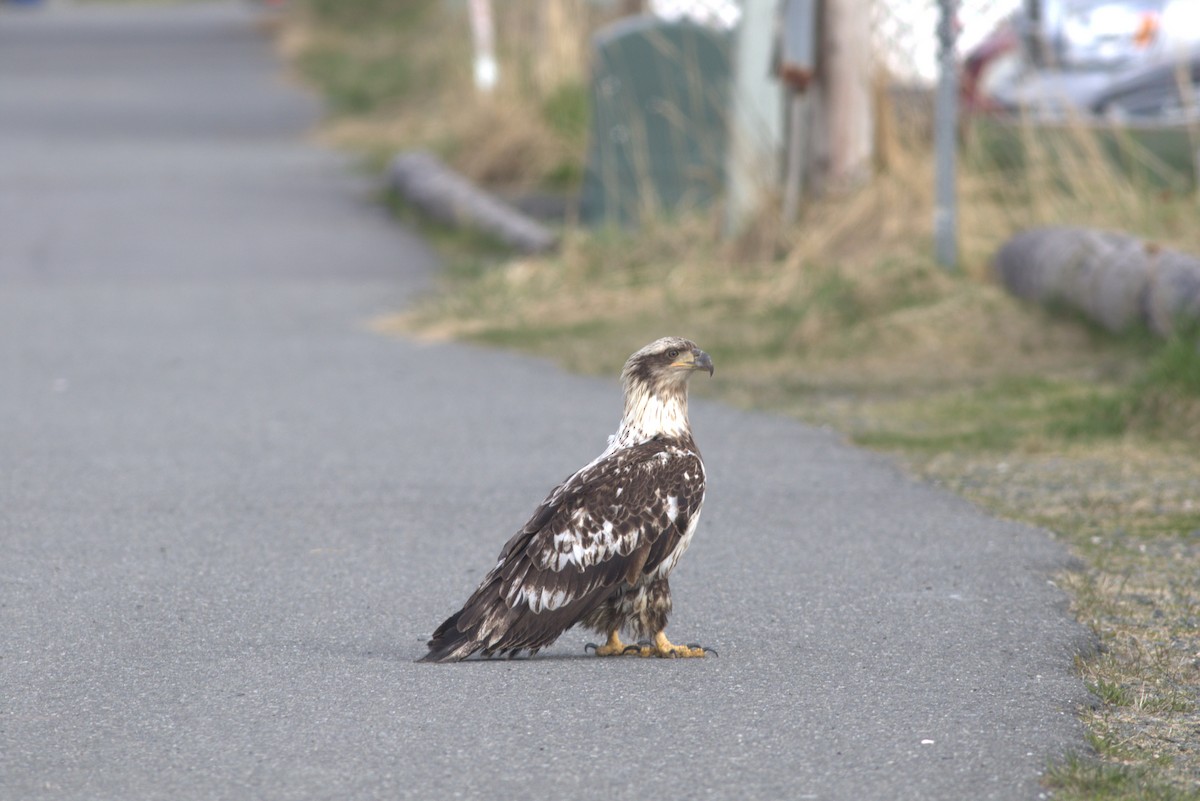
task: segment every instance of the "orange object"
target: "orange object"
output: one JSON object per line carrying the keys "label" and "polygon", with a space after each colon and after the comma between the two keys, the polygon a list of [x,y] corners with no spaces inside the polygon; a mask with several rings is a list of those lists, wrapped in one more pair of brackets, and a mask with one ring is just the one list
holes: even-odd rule
{"label": "orange object", "polygon": [[1137,46],[1141,48],[1145,48],[1151,45],[1154,41],[1157,35],[1159,27],[1159,18],[1157,13],[1153,12],[1146,12],[1141,16],[1138,27],[1134,36],[1134,41]]}

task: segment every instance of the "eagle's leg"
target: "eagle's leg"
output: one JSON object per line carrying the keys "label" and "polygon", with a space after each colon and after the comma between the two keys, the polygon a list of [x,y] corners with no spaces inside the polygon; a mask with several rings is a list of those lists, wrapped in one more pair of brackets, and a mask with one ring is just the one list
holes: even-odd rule
{"label": "eagle's leg", "polygon": [[624,655],[628,649],[632,653],[637,653],[637,651],[631,650],[631,647],[622,642],[619,636],[619,629],[611,629],[606,645],[597,646],[593,643],[588,643],[585,647],[585,652],[589,646],[593,649],[596,656]]}
{"label": "eagle's leg", "polygon": [[674,645],[667,638],[664,631],[660,630],[655,636],[653,644],[642,646],[639,655],[649,657],[677,658],[704,657],[707,650],[711,650],[698,645]]}

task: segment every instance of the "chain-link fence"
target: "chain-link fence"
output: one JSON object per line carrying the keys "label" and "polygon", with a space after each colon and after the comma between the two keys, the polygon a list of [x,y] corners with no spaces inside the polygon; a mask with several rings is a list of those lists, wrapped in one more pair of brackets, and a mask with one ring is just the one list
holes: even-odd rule
{"label": "chain-link fence", "polygon": [[[938,0],[875,0],[872,4],[872,42],[876,61],[896,83],[930,86],[937,80],[937,28],[940,12]],[[958,18],[958,52],[961,57],[988,36],[1000,22],[1021,8],[1021,0],[960,0]]]}
{"label": "chain-link fence", "polygon": [[[938,142],[939,173],[950,171],[940,183],[952,194],[953,152],[956,148],[954,110],[955,88],[943,89],[941,111],[935,114],[934,89],[939,77],[939,25],[948,0],[850,0],[827,6],[824,23],[816,34],[818,50],[823,36],[842,43],[837,57],[823,62],[826,75],[840,75],[844,80],[803,90],[819,98],[790,124],[811,130],[800,136],[788,135],[769,147],[787,151],[787,162],[803,165],[787,171],[786,183],[818,193],[825,187],[853,183],[870,167],[872,147],[885,149],[903,141],[924,148]],[[529,87],[542,106],[562,84],[587,87],[594,67],[596,28],[621,18],[649,12],[665,22],[684,16],[725,36],[732,27],[727,15],[748,15],[747,3],[728,0],[509,0],[494,4],[501,56],[507,51],[508,80]],[[954,29],[958,60],[981,43],[1022,7],[1024,0],[957,0]],[[773,39],[769,35],[756,37],[760,60],[746,70],[766,80],[771,54],[760,42]],[[607,142],[606,136],[646,124],[640,118],[606,131],[589,131],[588,141]],[[737,161],[735,156],[713,158],[713,167],[718,173]],[[885,95],[872,95],[868,85],[879,76],[888,89]],[[938,218],[953,228],[953,208],[938,210]],[[772,25],[770,12],[758,15],[756,25]],[[641,69],[641,77],[667,69]],[[733,75],[733,92],[745,91]],[[761,116],[741,124],[762,124]],[[700,123],[694,120],[683,128],[693,130]],[[863,11],[869,13],[869,25],[863,25]],[[632,193],[639,197],[648,193],[644,188]],[[735,103],[725,110],[735,116]],[[763,11],[762,0],[753,10]],[[632,33],[627,22],[621,30]]]}

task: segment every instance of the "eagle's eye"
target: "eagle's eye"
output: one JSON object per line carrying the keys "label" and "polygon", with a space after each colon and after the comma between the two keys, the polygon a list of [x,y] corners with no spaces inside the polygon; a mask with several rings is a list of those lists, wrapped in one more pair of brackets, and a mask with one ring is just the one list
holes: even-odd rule
{"label": "eagle's eye", "polygon": [[668,358],[672,360],[676,359],[679,355],[679,349],[670,349],[667,354]]}

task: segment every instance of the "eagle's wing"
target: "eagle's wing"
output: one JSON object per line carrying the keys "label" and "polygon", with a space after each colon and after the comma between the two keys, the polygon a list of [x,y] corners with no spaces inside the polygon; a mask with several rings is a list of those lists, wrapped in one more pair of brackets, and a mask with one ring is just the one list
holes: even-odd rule
{"label": "eagle's wing", "polygon": [[456,658],[456,652],[483,649],[484,653],[543,647],[580,619],[622,582],[635,582],[640,574],[652,572],[673,552],[703,502],[704,469],[698,452],[655,440],[633,447],[617,450],[577,472],[552,491],[523,528],[503,548],[498,562],[460,612],[440,626],[431,642],[431,658]]}
{"label": "eagle's wing", "polygon": [[652,441],[619,451],[576,473],[551,494],[520,532],[505,545],[500,563],[504,599],[509,606],[527,605],[534,614],[559,608],[599,587],[612,587],[623,580],[633,584],[639,573],[650,573],[675,548],[703,499],[704,475],[701,460],[695,452]]}

